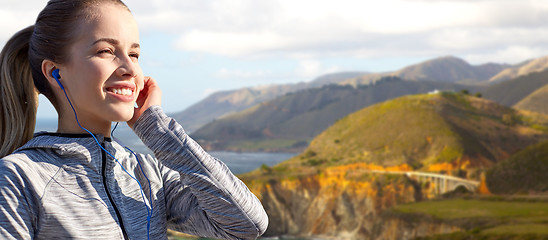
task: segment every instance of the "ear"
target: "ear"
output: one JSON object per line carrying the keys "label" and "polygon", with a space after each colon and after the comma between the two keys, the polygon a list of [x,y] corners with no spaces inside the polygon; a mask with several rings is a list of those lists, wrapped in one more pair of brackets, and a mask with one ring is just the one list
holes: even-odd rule
{"label": "ear", "polygon": [[43,74],[48,81],[51,87],[61,89],[61,85],[57,83],[57,81],[52,75],[53,70],[58,69],[58,64],[57,64],[50,60],[45,59],[45,60],[42,61],[42,64],[41,69]]}

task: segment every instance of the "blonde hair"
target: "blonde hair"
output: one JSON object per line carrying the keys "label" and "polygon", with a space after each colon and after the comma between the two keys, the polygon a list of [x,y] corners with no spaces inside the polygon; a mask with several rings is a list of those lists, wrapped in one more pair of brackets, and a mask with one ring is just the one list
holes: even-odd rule
{"label": "blonde hair", "polygon": [[0,116],[0,140],[2,144],[0,148],[0,157],[6,156],[20,146],[32,138],[36,120],[36,114],[38,103],[38,94],[34,86],[30,67],[28,57],[29,40],[33,31],[32,26],[18,32],[8,41],[0,54],[0,103],[2,112]]}
{"label": "blonde hair", "polygon": [[129,10],[121,0],[50,0],[47,5],[38,15],[35,25],[25,28],[14,35],[6,44],[0,54],[0,158],[9,154],[32,138],[36,121],[36,115],[38,103],[38,92],[45,96],[56,106],[56,101],[52,89],[42,71],[42,62],[47,59],[60,64],[70,61],[67,49],[74,42],[77,25],[83,20],[96,17],[93,9],[103,3],[111,3],[120,5]]}

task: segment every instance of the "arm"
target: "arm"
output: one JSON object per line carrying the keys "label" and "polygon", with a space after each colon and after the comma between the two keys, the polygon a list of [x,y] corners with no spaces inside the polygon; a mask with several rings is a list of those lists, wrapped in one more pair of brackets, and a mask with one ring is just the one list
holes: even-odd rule
{"label": "arm", "polygon": [[156,157],[169,171],[164,171],[164,191],[166,195],[166,205],[170,224],[175,224],[178,230],[204,236],[232,239],[254,239],[266,231],[268,223],[268,218],[260,202],[237,177],[232,174],[224,164],[208,154],[193,140],[186,133],[178,123],[164,114],[159,106],[161,97],[161,93],[155,81],[150,78],[145,78],[144,87],[139,96],[137,103],[140,107],[135,110],[135,115],[128,123],[147,146],[154,152]]}
{"label": "arm", "polygon": [[[179,173],[181,177],[170,177],[170,181],[166,183],[165,188],[169,219],[178,220],[184,219],[180,224],[189,224],[196,232],[194,234],[219,238],[254,239],[264,233],[268,224],[268,218],[259,200],[248,189],[242,182],[229,171],[225,164],[212,157],[187,135],[178,123],[164,114],[159,106],[153,106],[148,109],[134,125],[134,129],[137,134],[150,149],[164,166]],[[178,201],[186,198],[177,199],[183,194],[187,185],[195,199],[194,201]],[[179,216],[183,213],[189,213],[181,209],[189,209],[189,207],[199,210],[199,214],[195,212],[190,216]],[[196,206],[188,206],[192,202]]]}

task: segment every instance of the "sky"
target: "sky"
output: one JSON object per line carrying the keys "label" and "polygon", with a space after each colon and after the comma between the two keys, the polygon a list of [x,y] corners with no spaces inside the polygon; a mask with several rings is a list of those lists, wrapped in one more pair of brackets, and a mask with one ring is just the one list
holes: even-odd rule
{"label": "sky", "polygon": [[[141,56],[139,60],[145,74],[154,78],[158,81],[163,92],[163,109],[169,113],[181,111],[216,91],[229,90],[247,87],[310,81],[324,74],[347,71],[382,72],[397,70],[409,65],[442,56],[456,56],[476,65],[490,62],[516,64],[531,59],[548,55],[548,1],[542,0],[313,0],[126,0],[126,4],[131,10],[140,28]],[[18,30],[33,24],[39,12],[46,4],[46,0],[0,0],[0,43],[1,47]],[[37,119],[56,118],[56,112],[46,99],[41,97]]]}

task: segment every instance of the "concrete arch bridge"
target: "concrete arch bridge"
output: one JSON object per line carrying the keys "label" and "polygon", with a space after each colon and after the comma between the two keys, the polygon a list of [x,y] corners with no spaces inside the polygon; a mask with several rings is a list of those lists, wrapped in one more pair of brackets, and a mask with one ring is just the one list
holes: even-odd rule
{"label": "concrete arch bridge", "polygon": [[480,184],[479,181],[470,180],[462,178],[441,174],[413,171],[396,171],[374,170],[369,171],[373,173],[386,174],[391,174],[404,175],[421,183],[427,183],[432,184],[434,188],[433,190],[436,195],[442,195],[442,194],[456,190],[457,188],[461,186],[465,188],[471,192],[476,192]]}

